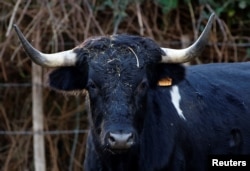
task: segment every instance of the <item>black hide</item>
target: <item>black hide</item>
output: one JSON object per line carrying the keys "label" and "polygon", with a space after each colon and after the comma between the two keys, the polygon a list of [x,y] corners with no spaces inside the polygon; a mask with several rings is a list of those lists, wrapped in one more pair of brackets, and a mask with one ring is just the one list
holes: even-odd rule
{"label": "black hide", "polygon": [[[115,35],[115,36],[90,39],[85,42],[75,50],[79,59],[76,67],[60,68],[50,74],[50,84],[53,88],[65,91],[81,91],[85,88],[89,94],[91,111],[89,117],[90,129],[87,144],[87,151],[85,161],[85,171],[205,171],[207,167],[207,156],[211,154],[250,154],[250,63],[214,64],[192,66],[185,68],[178,64],[159,64],[162,52],[159,46],[150,39],[135,36],[123,35]],[[130,133],[133,135],[133,145],[128,149],[112,149],[106,138],[110,133],[118,133],[122,135]],[[171,78],[172,82],[170,86],[158,87],[158,81],[164,78]]]}

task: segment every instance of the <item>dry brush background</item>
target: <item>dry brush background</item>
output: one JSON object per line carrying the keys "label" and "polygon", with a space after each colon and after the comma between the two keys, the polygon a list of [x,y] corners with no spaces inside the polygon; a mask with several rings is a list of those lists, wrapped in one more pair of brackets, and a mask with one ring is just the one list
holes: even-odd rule
{"label": "dry brush background", "polygon": [[[184,47],[193,42],[198,36],[204,27],[210,14],[215,10],[212,5],[193,1],[180,1],[177,7],[165,12],[160,1],[140,0],[136,1],[128,0],[121,1],[103,0],[50,0],[37,1],[25,0],[0,0],[0,134],[0,171],[17,171],[34,170],[32,140],[32,135],[27,131],[32,131],[32,120],[31,109],[32,105],[31,76],[31,62],[20,45],[19,41],[12,28],[12,24],[17,24],[31,43],[37,48],[46,53],[55,52],[72,48],[82,42],[89,37],[109,34],[126,33],[151,37],[162,46],[174,48]],[[56,171],[70,170],[75,171],[82,170],[82,164],[84,159],[86,131],[88,125],[83,96],[69,96],[52,91],[46,85],[46,78],[41,86],[43,87],[43,99],[44,111],[45,139],[47,170]],[[247,61],[249,57],[249,43],[250,39],[249,28],[250,22],[238,20],[244,15],[244,9],[239,9],[231,19],[224,12],[217,16],[208,44],[202,56],[192,63],[228,62]],[[78,134],[73,134],[71,130],[83,130]],[[44,78],[50,69],[43,69]],[[15,133],[11,131],[24,131]]]}

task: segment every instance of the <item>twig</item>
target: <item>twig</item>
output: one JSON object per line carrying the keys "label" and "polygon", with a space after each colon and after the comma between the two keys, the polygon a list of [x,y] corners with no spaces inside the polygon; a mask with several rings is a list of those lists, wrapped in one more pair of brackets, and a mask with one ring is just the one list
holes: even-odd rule
{"label": "twig", "polygon": [[21,2],[21,0],[18,0],[15,5],[11,18],[9,23],[7,31],[5,35],[7,37],[8,37],[10,32],[12,28],[13,22],[18,8]]}
{"label": "twig", "polygon": [[144,30],[143,25],[141,12],[140,3],[138,2],[136,2],[137,16],[140,29],[140,35],[143,36],[144,34]]}
{"label": "twig", "polygon": [[138,57],[134,51],[131,47],[128,47],[129,50],[133,53],[136,58],[137,64],[138,69],[139,67],[139,61]]}
{"label": "twig", "polygon": [[198,35],[198,31],[195,26],[196,20],[195,22],[195,17],[193,8],[191,3],[190,0],[188,0],[188,5],[191,17],[193,31],[194,33],[194,38],[197,39]]}
{"label": "twig", "polygon": [[90,17],[94,20],[93,21],[101,34],[101,35],[105,35],[97,20],[95,18],[93,14],[92,8],[91,7],[88,1],[86,0],[84,1],[87,6],[90,13]]}

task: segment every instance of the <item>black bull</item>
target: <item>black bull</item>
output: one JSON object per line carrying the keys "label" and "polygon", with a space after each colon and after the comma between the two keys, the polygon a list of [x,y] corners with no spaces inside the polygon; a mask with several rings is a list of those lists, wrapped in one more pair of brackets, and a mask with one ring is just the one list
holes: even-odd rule
{"label": "black bull", "polygon": [[33,48],[24,37],[16,25],[15,28],[24,48],[31,59],[38,64],[45,67],[59,67],[50,74],[49,81],[51,87],[57,89],[65,91],[88,91],[90,102],[90,110],[89,117],[90,129],[87,144],[87,150],[84,167],[86,171],[140,171],[161,171],[165,170],[176,171],[202,171],[207,169],[207,157],[211,154],[250,154],[250,63],[212,64],[184,67],[180,63],[188,61],[199,55],[208,39],[208,34],[211,27],[214,15],[212,15],[205,29],[199,39],[187,49],[177,50],[159,47],[155,42],[148,38],[128,35],[117,35],[101,37],[86,40],[83,44],[71,50],[52,54],[45,54]]}

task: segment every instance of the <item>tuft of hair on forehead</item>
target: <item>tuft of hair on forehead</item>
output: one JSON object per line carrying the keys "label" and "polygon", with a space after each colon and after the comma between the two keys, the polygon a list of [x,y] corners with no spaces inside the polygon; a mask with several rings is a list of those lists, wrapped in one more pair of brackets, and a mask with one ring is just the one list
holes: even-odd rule
{"label": "tuft of hair on forehead", "polygon": [[106,55],[111,56],[116,52],[120,53],[124,53],[128,54],[129,52],[133,56],[136,61],[136,66],[140,65],[140,60],[141,60],[147,63],[152,63],[159,62],[161,59],[161,55],[163,55],[163,53],[159,45],[149,38],[140,36],[125,34],[116,34],[118,35],[105,36],[93,37],[89,38],[86,40],[79,46],[76,48],[83,50],[91,60],[97,57],[101,60],[99,57],[100,55],[105,53]]}

